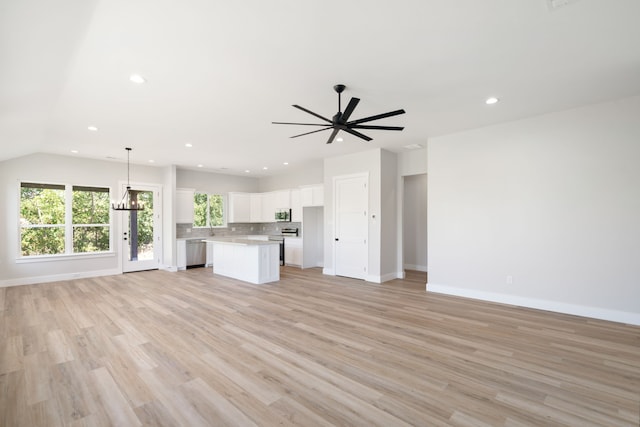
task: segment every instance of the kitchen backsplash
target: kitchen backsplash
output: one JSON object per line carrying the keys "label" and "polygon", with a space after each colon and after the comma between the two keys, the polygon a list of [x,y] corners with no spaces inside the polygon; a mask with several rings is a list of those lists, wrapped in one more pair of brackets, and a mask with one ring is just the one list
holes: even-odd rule
{"label": "kitchen backsplash", "polygon": [[300,222],[275,222],[271,223],[234,223],[225,228],[196,228],[191,224],[177,224],[176,229],[176,238],[208,237],[212,235],[219,236],[250,235],[269,235],[280,234],[282,228],[298,228],[300,237],[302,230]]}

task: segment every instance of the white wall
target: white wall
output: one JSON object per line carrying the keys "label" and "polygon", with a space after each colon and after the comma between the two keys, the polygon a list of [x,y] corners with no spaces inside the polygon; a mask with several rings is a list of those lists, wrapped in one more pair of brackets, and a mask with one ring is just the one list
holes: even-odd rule
{"label": "white wall", "polygon": [[[108,256],[90,257],[79,259],[61,259],[23,263],[16,263],[19,253],[19,187],[20,181],[69,184],[108,187],[112,190],[112,194],[118,194],[118,183],[126,179],[126,164],[106,161],[84,159],[76,157],[44,154],[35,154],[0,162],[0,227],[4,227],[0,235],[0,286],[29,283],[103,274],[115,274],[121,272],[121,260],[118,252]],[[165,180],[162,169],[132,164],[131,173],[131,182],[162,185]],[[120,223],[118,214],[112,213],[111,225],[114,231],[113,249],[117,252],[118,242],[115,236],[120,236]]]}
{"label": "white wall", "polygon": [[427,290],[497,301],[587,316],[640,324],[640,96],[431,139],[428,145],[428,232],[429,276]]}
{"label": "white wall", "polygon": [[380,198],[379,215],[378,219],[381,239],[380,242],[380,268],[379,275],[382,281],[390,280],[404,276],[403,270],[400,264],[398,264],[398,233],[397,225],[399,221],[399,215],[397,207],[398,193],[398,185],[397,158],[396,154],[385,150],[380,150],[381,157],[380,162],[381,171],[380,178],[380,189],[381,193]]}
{"label": "white wall", "polygon": [[[333,183],[334,177],[368,172],[369,176],[368,276],[367,281],[382,282],[396,277],[397,267],[397,244],[396,237],[397,221],[395,211],[396,202],[395,197],[397,186],[397,171],[395,167],[395,154],[379,149],[368,151],[325,159],[324,174],[325,193],[324,198],[325,231],[324,258],[324,271],[328,274],[334,274],[333,246],[334,238],[334,216]],[[388,205],[382,206],[382,197]],[[381,262],[384,255],[385,263]]]}
{"label": "white wall", "polygon": [[427,173],[427,148],[423,148],[415,150],[405,151],[397,154],[397,164],[399,176],[404,176],[422,174]]}
{"label": "white wall", "polygon": [[427,249],[427,174],[414,175],[405,176],[403,180],[404,185],[403,192],[404,196],[403,213],[403,242],[404,268],[412,270],[427,271],[428,266]]}
{"label": "white wall", "polygon": [[292,167],[292,169],[284,173],[273,176],[260,178],[259,183],[259,192],[264,192],[296,188],[303,185],[312,185],[324,183],[324,167],[323,160],[309,162],[303,166]]}
{"label": "white wall", "polygon": [[219,194],[225,194],[229,192],[259,192],[259,179],[255,177],[248,177],[197,171],[182,169],[178,169],[176,183],[177,188],[192,188],[198,191],[209,192],[213,192]]}

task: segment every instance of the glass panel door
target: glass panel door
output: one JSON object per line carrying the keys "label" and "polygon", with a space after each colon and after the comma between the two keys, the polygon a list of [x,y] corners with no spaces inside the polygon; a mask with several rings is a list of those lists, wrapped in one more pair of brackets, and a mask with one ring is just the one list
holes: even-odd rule
{"label": "glass panel door", "polygon": [[137,204],[142,203],[145,209],[138,211],[125,211],[123,217],[123,239],[122,243],[123,261],[123,272],[128,272],[155,269],[159,267],[160,251],[160,225],[159,218],[160,204],[158,200],[159,196],[159,190],[140,186],[132,186],[131,197]]}

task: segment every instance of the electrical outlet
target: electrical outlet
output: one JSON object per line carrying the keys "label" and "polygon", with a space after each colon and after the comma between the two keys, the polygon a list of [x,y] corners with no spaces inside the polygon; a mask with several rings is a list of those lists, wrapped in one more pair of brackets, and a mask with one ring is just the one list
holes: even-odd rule
{"label": "electrical outlet", "polygon": [[510,285],[513,284],[513,276],[509,275],[507,275],[506,278],[506,284]]}

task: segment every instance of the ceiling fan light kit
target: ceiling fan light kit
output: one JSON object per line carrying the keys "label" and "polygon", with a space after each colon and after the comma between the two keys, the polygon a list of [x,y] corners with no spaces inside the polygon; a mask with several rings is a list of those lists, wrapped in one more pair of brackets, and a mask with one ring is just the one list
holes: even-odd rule
{"label": "ceiling fan light kit", "polygon": [[332,129],[332,133],[326,143],[331,144],[340,130],[351,134],[368,142],[373,139],[355,129],[376,130],[386,130],[401,131],[405,127],[393,126],[367,125],[363,124],[372,121],[398,115],[405,113],[404,109],[397,110],[351,121],[349,119],[359,102],[359,98],[352,97],[343,113],[341,103],[341,94],[347,87],[342,84],[337,84],[333,87],[338,96],[338,111],[330,120],[318,114],[298,105],[293,104],[293,107],[312,115],[326,123],[303,123],[281,122],[272,122],[272,124],[298,125],[307,126],[319,126],[323,128],[312,131],[292,136],[291,138],[295,138],[327,130]]}

